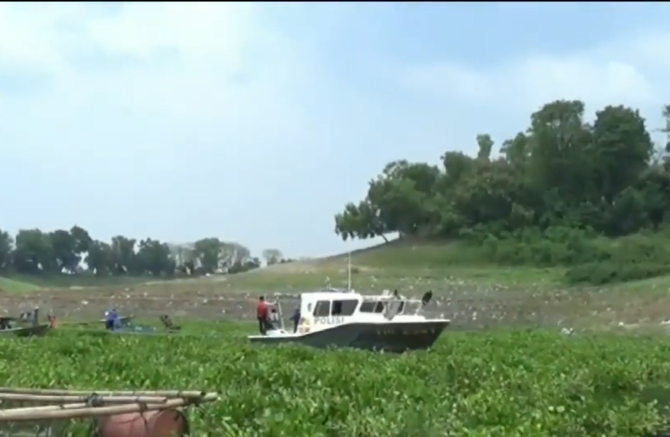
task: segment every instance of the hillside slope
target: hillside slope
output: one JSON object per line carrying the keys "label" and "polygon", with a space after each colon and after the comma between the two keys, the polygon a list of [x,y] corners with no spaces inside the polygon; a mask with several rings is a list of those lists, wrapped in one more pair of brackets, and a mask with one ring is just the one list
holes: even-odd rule
{"label": "hillside slope", "polygon": [[228,282],[236,288],[279,289],[283,284],[292,289],[320,287],[327,283],[340,287],[346,286],[348,281],[347,268],[350,255],[354,285],[365,287],[383,284],[386,288],[402,283],[466,283],[484,285],[565,288],[571,286],[603,286],[610,283],[612,287],[627,288],[670,283],[665,261],[670,250],[670,237],[667,233],[638,234],[617,239],[594,237],[586,239],[571,234],[566,241],[538,238],[526,241],[494,239],[483,244],[461,241],[429,241],[414,239],[395,240],[384,244],[335,256],[275,266],[229,277]]}
{"label": "hillside slope", "polygon": [[[566,288],[566,273],[572,269],[568,266],[498,263],[490,260],[484,247],[461,241],[429,241],[414,239],[399,239],[372,247],[328,257],[275,265],[238,274],[156,282],[161,286],[172,289],[194,287],[218,288],[223,292],[239,292],[303,291],[327,286],[346,287],[350,278],[353,287],[361,289],[433,287],[438,290],[450,287],[490,287],[548,289]],[[28,277],[10,278],[0,278],[0,290],[13,293],[28,292],[42,288],[75,287],[123,286],[149,282],[145,278],[115,277],[106,282],[94,277]],[[642,243],[636,242],[635,238],[616,239],[594,239],[589,243],[609,252],[626,255],[630,252],[631,240],[645,249],[649,243],[660,248],[670,247],[670,239],[664,234],[655,234],[651,236],[640,236]],[[659,274],[655,278],[640,280],[631,280],[612,286],[626,289],[663,287],[670,284],[670,275]],[[502,249],[515,253],[524,250],[531,255],[546,249],[547,241],[538,243],[519,243]],[[351,279],[348,273],[349,257],[351,257]]]}
{"label": "hillside slope", "polygon": [[529,267],[517,268],[497,266],[481,262],[481,256],[476,249],[460,242],[431,242],[412,240],[396,240],[376,246],[329,257],[278,265],[230,276],[228,282],[230,289],[251,290],[306,290],[330,285],[336,287],[346,287],[348,280],[348,260],[350,254],[352,270],[351,281],[354,288],[368,289],[423,286],[430,287],[432,283],[439,288],[444,288],[446,284],[478,284],[484,286],[495,284],[523,284],[536,286],[541,284],[558,283],[565,269],[541,269]]}

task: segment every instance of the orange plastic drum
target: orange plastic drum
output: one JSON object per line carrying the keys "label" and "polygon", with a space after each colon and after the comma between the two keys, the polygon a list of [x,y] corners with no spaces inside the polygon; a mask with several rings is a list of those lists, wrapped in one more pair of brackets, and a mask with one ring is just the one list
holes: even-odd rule
{"label": "orange plastic drum", "polygon": [[115,415],[102,418],[98,420],[98,437],[183,437],[189,433],[187,418],[179,410],[165,410],[163,411],[153,411],[141,413],[131,413]]}

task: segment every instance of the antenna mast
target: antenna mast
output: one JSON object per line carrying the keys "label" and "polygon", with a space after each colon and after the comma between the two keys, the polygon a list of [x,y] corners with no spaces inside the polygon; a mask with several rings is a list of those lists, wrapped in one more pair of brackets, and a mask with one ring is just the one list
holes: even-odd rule
{"label": "antenna mast", "polygon": [[348,280],[347,287],[348,291],[351,291],[351,252],[349,252],[348,255],[348,270],[347,268],[348,274]]}

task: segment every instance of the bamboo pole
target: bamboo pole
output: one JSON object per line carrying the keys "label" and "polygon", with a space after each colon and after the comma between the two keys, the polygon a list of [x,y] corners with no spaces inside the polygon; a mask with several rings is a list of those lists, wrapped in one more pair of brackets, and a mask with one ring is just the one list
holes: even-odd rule
{"label": "bamboo pole", "polygon": [[23,411],[28,412],[34,412],[51,411],[73,409],[79,409],[89,407],[91,406],[87,403],[72,403],[70,404],[48,405],[49,406],[30,407],[12,408],[11,411],[15,412],[19,412]]}
{"label": "bamboo pole", "polygon": [[170,390],[144,391],[140,390],[136,391],[93,390],[79,390],[57,389],[39,389],[27,388],[5,387],[0,387],[0,393],[40,395],[67,396],[90,396],[94,395],[103,396],[153,396],[171,398],[196,398],[203,397],[208,392],[189,390],[185,391],[177,390]]}
{"label": "bamboo pole", "polygon": [[78,407],[60,408],[56,409],[47,407],[24,408],[0,410],[0,422],[19,422],[64,419],[88,418],[130,413],[141,413],[149,411],[164,410],[195,404],[214,401],[218,399],[217,393],[208,393],[199,398],[184,398],[172,399],[160,404],[145,404],[139,403],[123,405],[100,407]]}
{"label": "bamboo pole", "polygon": [[[25,401],[51,403],[83,402],[87,402],[91,396],[77,395],[50,395],[15,393],[0,393],[0,400],[5,401]],[[152,403],[161,403],[165,402],[170,398],[162,396],[125,396],[93,395],[98,400],[105,403],[129,403],[133,402]]]}

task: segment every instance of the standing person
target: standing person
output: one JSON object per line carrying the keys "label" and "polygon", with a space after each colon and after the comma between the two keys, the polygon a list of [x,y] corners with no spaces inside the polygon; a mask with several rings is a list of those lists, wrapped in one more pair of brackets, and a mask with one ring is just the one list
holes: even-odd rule
{"label": "standing person", "polygon": [[112,310],[105,313],[105,321],[106,329],[109,330],[113,330],[115,329],[117,324],[118,314],[115,308],[112,309]]}
{"label": "standing person", "polygon": [[57,322],[56,317],[52,314],[51,313],[47,315],[47,318],[50,328],[56,328],[57,324]]}
{"label": "standing person", "polygon": [[274,330],[278,329],[281,325],[281,323],[279,315],[276,308],[272,308],[270,311],[269,322],[267,328],[269,330]]}
{"label": "standing person", "polygon": [[269,313],[269,309],[268,305],[265,301],[264,296],[260,296],[259,301],[256,308],[257,312],[257,318],[259,325],[260,334],[265,335],[267,331],[266,328],[268,323]]}
{"label": "standing person", "polygon": [[300,308],[296,308],[292,316],[291,317],[291,321],[293,321],[293,328],[294,326],[293,332],[295,333],[297,332],[301,317]]}

